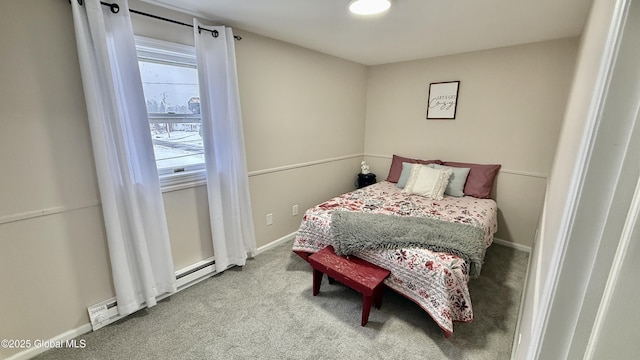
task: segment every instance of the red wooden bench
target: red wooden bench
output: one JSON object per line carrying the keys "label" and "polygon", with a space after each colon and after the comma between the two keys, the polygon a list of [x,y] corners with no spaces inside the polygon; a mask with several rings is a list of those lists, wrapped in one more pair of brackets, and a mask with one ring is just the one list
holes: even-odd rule
{"label": "red wooden bench", "polygon": [[362,318],[361,325],[364,326],[367,324],[372,302],[375,303],[376,308],[380,309],[383,289],[384,288],[383,281],[390,273],[389,271],[367,262],[354,256],[344,257],[335,254],[333,247],[329,246],[309,256],[307,260],[313,268],[313,295],[316,296],[319,292],[321,281],[324,274],[361,293],[363,297]]}

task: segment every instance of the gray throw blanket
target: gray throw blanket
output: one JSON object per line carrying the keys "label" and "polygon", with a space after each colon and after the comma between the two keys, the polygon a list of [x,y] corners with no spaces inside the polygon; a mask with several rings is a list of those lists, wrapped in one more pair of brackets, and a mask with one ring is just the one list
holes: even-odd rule
{"label": "gray throw blanket", "polygon": [[335,252],[340,255],[348,255],[361,250],[371,250],[396,249],[410,247],[424,248],[439,252],[450,253],[461,257],[470,264],[470,276],[475,279],[479,276],[485,254],[484,233],[482,229],[466,224],[453,223],[436,219],[416,217],[403,217],[391,215],[342,211],[333,211],[331,219],[331,229],[333,234]]}

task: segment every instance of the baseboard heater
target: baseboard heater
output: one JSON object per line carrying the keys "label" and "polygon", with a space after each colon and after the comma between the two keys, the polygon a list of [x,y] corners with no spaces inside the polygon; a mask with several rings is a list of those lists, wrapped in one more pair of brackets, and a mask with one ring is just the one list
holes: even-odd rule
{"label": "baseboard heater", "polygon": [[[176,278],[177,292],[189,287],[212,276],[216,273],[215,268],[215,261],[213,257],[205,260],[179,270],[176,273]],[[118,314],[116,297],[115,297],[88,307],[88,311],[93,332],[94,331],[125,317]],[[169,296],[172,294],[163,294],[156,299],[159,301]],[[141,304],[140,309],[144,308],[146,304]]]}

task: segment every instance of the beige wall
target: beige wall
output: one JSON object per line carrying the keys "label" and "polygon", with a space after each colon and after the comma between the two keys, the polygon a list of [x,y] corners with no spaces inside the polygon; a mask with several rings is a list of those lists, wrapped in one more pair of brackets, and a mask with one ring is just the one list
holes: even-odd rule
{"label": "beige wall", "polygon": [[[331,197],[354,189],[355,178],[363,154],[367,67],[254,34],[239,32],[244,37],[236,46],[240,87],[253,212],[258,247],[297,230],[304,210]],[[300,213],[296,218],[292,214],[292,206],[298,204]],[[273,225],[266,226],[267,213],[273,214]]]}
{"label": "beige wall", "polygon": [[[48,0],[35,2],[5,2],[0,17],[0,107],[4,110],[0,120],[0,164],[2,171],[0,178],[0,271],[3,281],[0,297],[0,339],[47,339],[87,323],[86,306],[113,296],[111,278],[96,180],[69,5],[67,1]],[[0,348],[0,359],[18,350]]]}
{"label": "beige wall", "polygon": [[[67,1],[43,0],[36,2],[8,1],[0,14],[0,48],[2,61],[0,71],[0,105],[4,112],[0,124],[0,164],[3,170],[0,182],[0,271],[6,279],[0,299],[0,338],[21,339],[48,339],[87,324],[86,307],[113,296],[108,255],[93,161],[70,8]],[[295,231],[305,208],[353,188],[363,151],[367,67],[249,33],[240,32],[244,39],[236,44],[253,208],[259,247]],[[175,265],[179,269],[212,255],[205,186],[163,193]],[[134,27],[139,34],[187,44],[192,42],[192,29],[134,16]],[[132,1],[131,7],[190,22],[191,16],[162,10],[145,3]],[[274,225],[265,226],[265,213],[273,213]],[[0,349],[0,359],[13,354],[18,350]],[[299,204],[300,215],[291,216],[291,206]]]}
{"label": "beige wall", "polygon": [[[367,101],[367,119],[365,127],[365,154],[378,178],[386,178],[392,154],[425,159],[434,159],[503,165],[494,190],[499,209],[499,229],[496,237],[526,246],[531,246],[543,201],[546,183],[557,142],[573,72],[578,40],[571,38],[449,56],[370,67],[369,71]],[[458,107],[455,120],[426,120],[426,103],[429,83],[460,80]]]}

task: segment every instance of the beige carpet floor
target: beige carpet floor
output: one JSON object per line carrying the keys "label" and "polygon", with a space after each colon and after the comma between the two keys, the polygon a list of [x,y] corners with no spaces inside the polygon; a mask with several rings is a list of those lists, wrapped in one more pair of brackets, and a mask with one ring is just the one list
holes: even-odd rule
{"label": "beige carpet floor", "polygon": [[52,349],[40,355],[36,359],[371,359],[485,359],[490,360],[509,359],[516,326],[528,257],[527,253],[495,244],[488,249],[480,278],[470,281],[470,287],[475,318],[472,323],[456,323],[453,336],[447,340],[429,316],[414,303],[390,290],[385,291],[382,309],[372,309],[368,325],[360,327],[361,295],[340,284],[330,285],[324,277],[320,295],[312,297],[312,274],[310,266],[291,251],[291,244],[287,243],[265,252],[248,262],[246,266],[229,270],[174,295],[150,309],[146,309],[97,331],[78,337],[88,344],[85,349]]}

